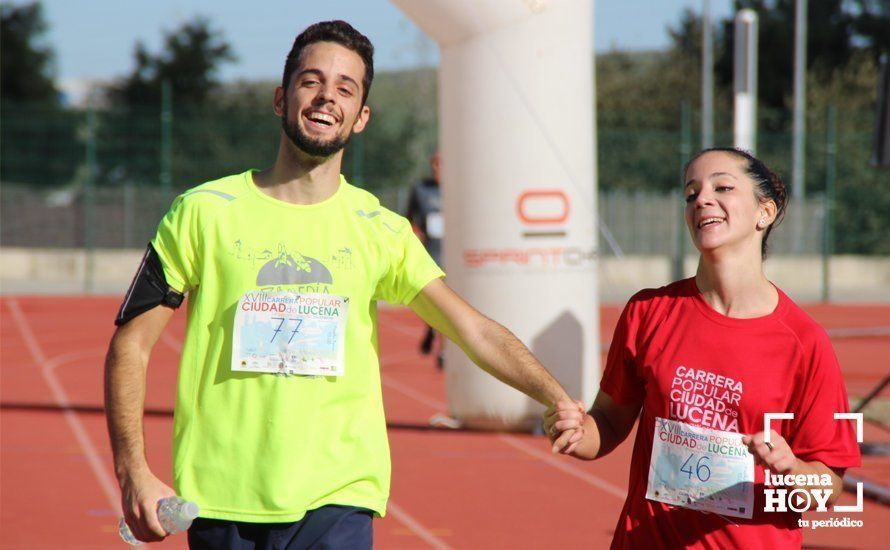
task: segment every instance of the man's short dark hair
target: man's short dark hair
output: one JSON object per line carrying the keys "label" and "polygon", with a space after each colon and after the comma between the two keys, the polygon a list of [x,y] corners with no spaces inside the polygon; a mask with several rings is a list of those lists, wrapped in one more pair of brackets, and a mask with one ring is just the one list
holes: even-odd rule
{"label": "man's short dark hair", "polygon": [[287,90],[292,74],[296,69],[303,49],[314,43],[321,42],[333,42],[353,51],[364,61],[365,70],[362,82],[363,87],[362,104],[366,102],[374,75],[373,60],[374,48],[369,39],[343,20],[336,20],[316,23],[310,26],[297,36],[286,59],[282,81],[282,87]]}

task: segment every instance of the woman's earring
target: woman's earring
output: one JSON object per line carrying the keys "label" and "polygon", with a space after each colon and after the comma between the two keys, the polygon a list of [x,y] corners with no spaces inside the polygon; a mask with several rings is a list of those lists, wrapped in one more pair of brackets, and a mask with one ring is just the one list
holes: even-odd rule
{"label": "woman's earring", "polygon": [[766,219],[767,218],[763,217],[759,220],[758,225],[758,227],[763,228],[766,224]]}

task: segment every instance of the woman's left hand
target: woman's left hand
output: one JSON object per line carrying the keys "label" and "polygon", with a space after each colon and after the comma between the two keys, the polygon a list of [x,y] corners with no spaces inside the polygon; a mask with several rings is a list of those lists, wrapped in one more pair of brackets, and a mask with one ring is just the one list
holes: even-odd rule
{"label": "woman's left hand", "polygon": [[777,474],[786,474],[791,472],[797,463],[797,459],[787,442],[781,435],[774,430],[770,430],[770,443],[765,442],[765,432],[761,432],[751,435],[744,435],[741,441],[748,446],[749,452],[753,455],[756,463],[766,467]]}

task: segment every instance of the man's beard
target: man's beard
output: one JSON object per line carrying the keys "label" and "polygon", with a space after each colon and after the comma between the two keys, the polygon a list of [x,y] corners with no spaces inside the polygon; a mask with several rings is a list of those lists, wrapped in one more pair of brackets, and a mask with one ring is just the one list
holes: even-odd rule
{"label": "man's beard", "polygon": [[350,135],[344,136],[337,136],[333,139],[329,141],[324,141],[310,137],[305,133],[297,122],[290,122],[287,118],[287,106],[285,102],[285,116],[282,117],[282,127],[285,133],[293,144],[299,149],[309,155],[315,157],[328,157],[338,152],[344,148],[349,141]]}

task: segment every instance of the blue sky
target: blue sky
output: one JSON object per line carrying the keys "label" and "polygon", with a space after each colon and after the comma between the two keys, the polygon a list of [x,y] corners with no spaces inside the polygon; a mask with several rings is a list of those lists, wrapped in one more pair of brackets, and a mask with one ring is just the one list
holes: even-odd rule
{"label": "blue sky", "polygon": [[[315,21],[337,18],[348,20],[375,43],[378,70],[437,64],[437,47],[388,0],[326,0],[313,2],[292,0],[156,0],[149,1],[113,0],[42,0],[49,27],[47,39],[56,51],[56,74],[61,79],[110,79],[127,74],[134,67],[133,50],[137,40],[143,41],[151,52],[159,51],[164,30],[171,30],[198,15],[206,16],[231,44],[239,60],[224,66],[219,74],[223,80],[246,79],[274,79],[279,76],[284,57],[297,33]],[[668,44],[667,24],[676,24],[685,6],[700,12],[703,0],[598,0],[595,5],[594,37],[596,50],[623,49],[635,50],[661,48]],[[726,17],[732,12],[731,0],[710,0],[713,18]],[[12,0],[11,4],[25,4],[24,0]]]}

